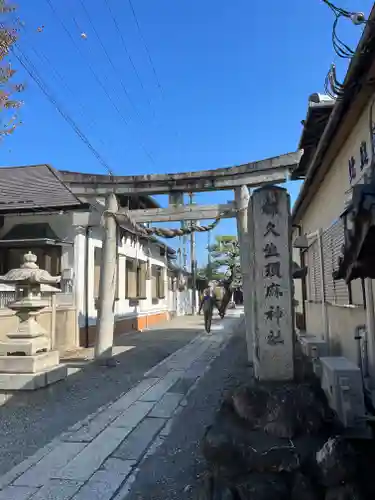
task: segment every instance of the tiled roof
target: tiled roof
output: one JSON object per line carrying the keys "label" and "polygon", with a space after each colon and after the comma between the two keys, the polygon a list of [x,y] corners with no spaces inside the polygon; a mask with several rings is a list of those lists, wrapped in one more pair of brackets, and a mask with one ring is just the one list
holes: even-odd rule
{"label": "tiled roof", "polygon": [[40,209],[48,209],[78,206],[83,204],[78,199],[61,180],[57,171],[47,165],[33,165],[35,166],[13,167],[6,167],[0,168],[0,213],[15,211],[24,211]]}

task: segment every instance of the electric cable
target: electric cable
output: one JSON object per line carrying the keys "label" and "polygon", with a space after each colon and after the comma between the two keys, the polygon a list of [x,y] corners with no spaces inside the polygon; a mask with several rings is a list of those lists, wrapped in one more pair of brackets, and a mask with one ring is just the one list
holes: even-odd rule
{"label": "electric cable", "polygon": [[[59,83],[59,87],[61,84],[72,96],[77,97],[75,92],[72,89],[66,80],[66,79],[55,66],[48,56],[39,48],[35,48],[29,39],[27,42],[27,46],[35,55],[41,63],[43,65],[47,65],[54,76]],[[90,117],[90,112],[88,108],[82,103],[78,101],[77,105],[80,109],[83,117],[89,117],[88,126],[97,126],[98,124],[94,117]],[[99,135],[98,140],[102,146],[106,148],[106,146],[102,138]],[[34,62],[34,69],[38,69]],[[25,28],[23,27],[24,32],[27,32]],[[20,49],[20,43],[19,46]],[[25,51],[22,52],[25,53]]]}
{"label": "electric cable", "polygon": [[[46,0],[50,8],[55,16],[58,20],[61,26],[73,44],[83,60],[84,60],[93,76],[98,84],[101,88],[121,119],[125,125],[129,125],[129,123],[107,90],[101,79],[99,78],[90,62],[89,62],[80,48],[77,44],[73,36],[70,32],[65,23],[62,19],[50,0]],[[144,152],[151,162],[154,164],[155,162],[152,156],[142,144],[141,146]]]}
{"label": "electric cable", "polygon": [[[337,6],[329,0],[322,0],[330,9],[333,13],[335,18],[333,23],[331,39],[334,51],[337,56],[342,59],[352,59],[356,53],[356,49],[355,51],[338,36],[337,31],[339,20],[343,18],[351,20],[352,23],[357,26],[362,25],[366,25],[370,23],[362,12],[356,12],[347,10]],[[336,100],[339,100],[343,98],[345,93],[348,89],[348,86],[343,84],[338,81],[336,73],[336,68],[335,64],[331,64],[330,68],[326,76],[324,85],[325,91],[330,97]],[[366,52],[367,48],[365,45],[359,52],[360,55]],[[353,88],[354,84],[353,82],[349,88]]]}
{"label": "electric cable", "polygon": [[102,166],[104,166],[108,173],[113,177],[113,172],[110,166],[98,151],[94,147],[72,117],[64,110],[62,106],[52,94],[42,77],[39,75],[34,65],[19,47],[16,42],[12,49],[12,52],[16,58],[29,75],[35,82],[46,97],[52,103],[63,118],[67,122],[82,141],[90,150]]}
{"label": "electric cable", "polygon": [[[108,10],[114,25],[121,41],[122,46],[127,57],[131,65],[139,83],[141,87],[144,92],[150,107],[154,113],[151,103],[151,101],[148,96],[144,85],[136,66],[131,55],[129,51],[125,40],[120,28],[119,24],[113,11],[108,0],[103,0]],[[84,0],[79,0],[85,10],[87,10],[84,4]]]}
{"label": "electric cable", "polygon": [[147,43],[144,36],[135,10],[133,4],[132,0],[128,0],[129,5],[139,33],[140,37],[145,49],[152,70],[158,87],[161,93],[163,94],[163,88],[160,82],[152,56]]}
{"label": "electric cable", "polygon": [[[107,49],[97,29],[96,28],[90,13],[84,4],[83,0],[79,0],[81,6],[88,20],[99,43],[105,55],[107,60],[113,71],[120,83],[122,89],[126,97],[139,119],[142,124],[145,124],[139,112],[137,107],[132,99],[120,73],[118,71],[114,63],[112,58]],[[74,16],[72,16],[73,21],[79,31],[82,31],[82,28]]]}

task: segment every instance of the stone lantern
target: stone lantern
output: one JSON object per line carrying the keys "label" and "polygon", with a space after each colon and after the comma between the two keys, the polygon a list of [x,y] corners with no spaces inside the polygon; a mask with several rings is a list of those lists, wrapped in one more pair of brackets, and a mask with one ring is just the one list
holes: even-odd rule
{"label": "stone lantern", "polygon": [[23,264],[17,269],[10,270],[6,275],[0,276],[0,282],[10,285],[14,285],[16,290],[16,300],[7,306],[14,311],[19,320],[18,330],[7,334],[7,339],[0,343],[0,390],[33,390],[50,384],[67,376],[67,368],[59,363],[59,351],[51,351],[51,336],[37,321],[38,314],[50,304],[41,297],[41,285],[51,285],[60,282],[60,277],[51,276],[47,271],[40,269],[36,262],[37,258],[33,253],[29,252],[23,256]]}

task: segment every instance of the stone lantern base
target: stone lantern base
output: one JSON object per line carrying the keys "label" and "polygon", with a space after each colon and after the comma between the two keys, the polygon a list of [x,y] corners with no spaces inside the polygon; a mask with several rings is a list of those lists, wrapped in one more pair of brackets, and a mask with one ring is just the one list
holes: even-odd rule
{"label": "stone lantern base", "polygon": [[37,337],[21,338],[16,338],[10,334],[9,339],[0,343],[0,390],[6,391],[21,390],[34,390],[51,384],[67,377],[67,366],[59,364],[59,352],[55,350],[50,351],[50,341],[44,334]]}
{"label": "stone lantern base", "polygon": [[4,276],[0,276],[0,282],[15,285],[17,300],[7,306],[15,312],[19,322],[17,331],[8,333],[6,341],[0,342],[0,391],[33,390],[44,387],[67,377],[67,366],[59,364],[59,353],[55,350],[51,351],[51,337],[37,321],[37,315],[49,304],[41,298],[41,284],[50,284],[59,282],[60,277],[52,277],[47,271],[40,269],[36,263],[37,257],[30,252],[24,255],[23,262],[20,268],[11,270]]}
{"label": "stone lantern base", "polygon": [[38,299],[31,300],[27,299],[10,304],[10,308],[16,311],[20,321],[17,331],[8,333],[7,340],[0,342],[0,391],[33,390],[46,386],[65,378],[67,374],[67,367],[59,364],[59,353],[55,350],[51,351],[51,342],[46,332],[37,321],[37,313],[46,305]]}
{"label": "stone lantern base", "polygon": [[67,376],[67,366],[59,364],[59,353],[56,351],[49,352],[34,356],[22,356],[0,357],[0,391],[17,391],[21,390],[30,391],[45,387],[66,378]]}

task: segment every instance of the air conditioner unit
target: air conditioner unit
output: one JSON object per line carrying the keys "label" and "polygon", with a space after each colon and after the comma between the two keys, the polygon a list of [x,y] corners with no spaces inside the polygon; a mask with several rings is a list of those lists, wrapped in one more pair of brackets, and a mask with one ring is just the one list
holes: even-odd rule
{"label": "air conditioner unit", "polygon": [[300,340],[301,348],[302,352],[304,355],[314,359],[328,356],[328,346],[327,342],[316,337],[307,335],[308,336],[301,336],[299,340]]}
{"label": "air conditioner unit", "polygon": [[329,405],[335,412],[345,428],[356,435],[363,437],[369,432],[365,419],[365,407],[361,371],[356,365],[344,357],[320,357],[321,377],[321,385],[326,395]]}

